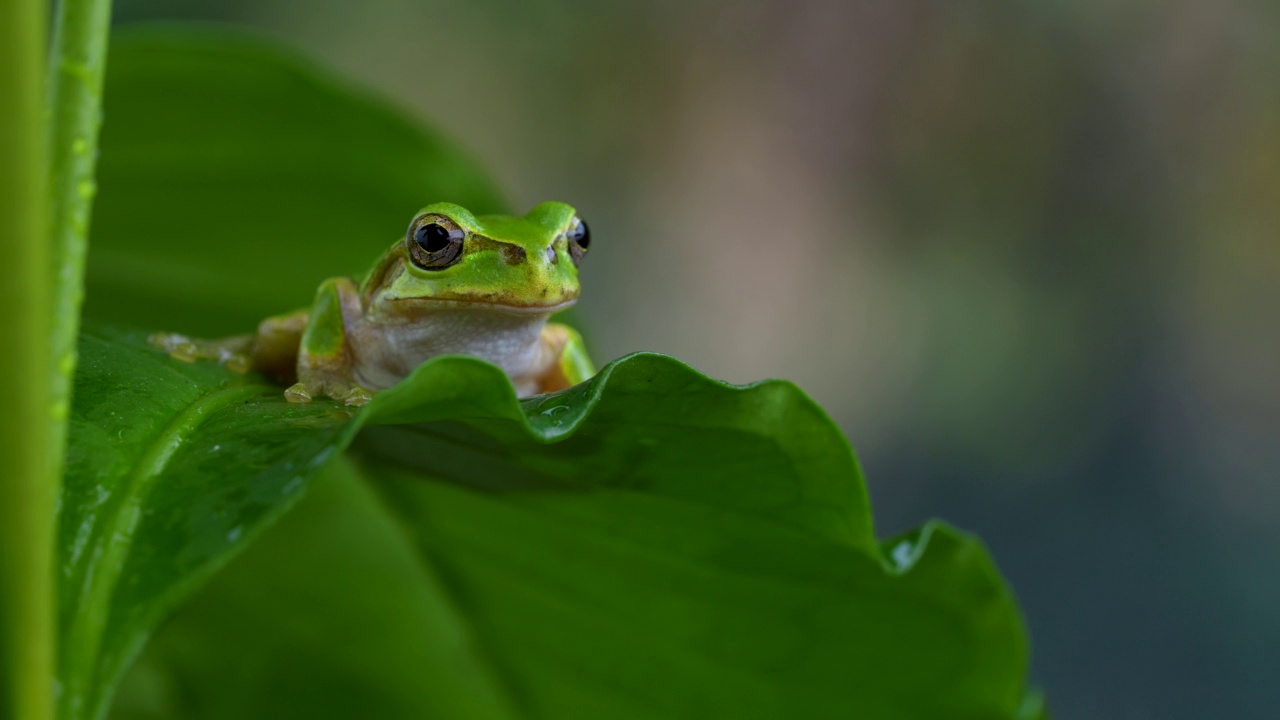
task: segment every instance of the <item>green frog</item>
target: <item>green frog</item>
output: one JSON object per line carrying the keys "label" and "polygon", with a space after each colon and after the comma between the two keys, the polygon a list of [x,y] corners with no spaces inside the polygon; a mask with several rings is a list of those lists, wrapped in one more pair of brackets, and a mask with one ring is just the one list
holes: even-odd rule
{"label": "green frog", "polygon": [[457,204],[435,203],[418,211],[404,236],[386,251],[359,285],[350,276],[323,280],[309,309],[266,318],[254,334],[205,341],[171,333],[155,333],[149,340],[181,361],[213,359],[238,372],[259,371],[289,386],[284,395],[290,402],[306,402],[326,396],[350,406],[364,405],[378,391],[394,385],[427,359],[444,354],[464,354],[482,358],[505,370],[520,397],[568,388],[595,373],[579,333],[564,324],[547,322],[552,315],[575,304],[580,292],[578,269],[590,246],[589,228],[569,204],[544,201],[523,216],[475,215]]}

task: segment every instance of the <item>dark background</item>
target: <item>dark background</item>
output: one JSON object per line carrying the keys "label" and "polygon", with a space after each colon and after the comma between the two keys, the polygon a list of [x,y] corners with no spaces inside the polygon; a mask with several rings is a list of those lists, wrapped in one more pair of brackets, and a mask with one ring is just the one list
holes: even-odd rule
{"label": "dark background", "polygon": [[844,428],[864,461],[881,536],[938,516],[983,536],[1023,603],[1033,639],[1033,673],[1060,718],[1276,717],[1280,671],[1280,322],[1280,4],[1260,0],[860,2],[711,1],[677,2],[338,0],[117,1],[117,20],[210,19],[263,30],[401,105],[459,140],[493,173],[520,213],[543,198],[572,202],[592,224],[594,242],[579,316],[601,363],[635,349],[667,352],[727,381],[786,376],[808,390]]}

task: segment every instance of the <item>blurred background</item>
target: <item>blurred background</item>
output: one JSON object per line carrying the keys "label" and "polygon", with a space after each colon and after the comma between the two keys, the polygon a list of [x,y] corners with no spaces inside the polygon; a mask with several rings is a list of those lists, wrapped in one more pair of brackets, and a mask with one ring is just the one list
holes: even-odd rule
{"label": "blurred background", "polygon": [[544,198],[578,206],[594,231],[580,316],[601,363],[635,350],[665,351],[730,382],[786,376],[808,390],[847,431],[864,464],[882,537],[939,516],[984,537],[1024,605],[1033,641],[1033,673],[1060,718],[1275,717],[1280,676],[1280,291],[1280,3],[1217,0],[874,2],[859,1],[697,0],[655,2],[366,0],[358,5],[334,0],[117,0],[117,22],[199,18],[248,26],[281,39],[454,137],[487,167],[520,212]]}

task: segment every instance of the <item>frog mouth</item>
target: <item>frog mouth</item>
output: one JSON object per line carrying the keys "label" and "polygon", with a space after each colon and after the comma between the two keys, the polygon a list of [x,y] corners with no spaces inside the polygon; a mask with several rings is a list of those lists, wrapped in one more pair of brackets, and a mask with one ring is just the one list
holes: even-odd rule
{"label": "frog mouth", "polygon": [[568,308],[577,303],[577,296],[555,303],[533,303],[521,304],[488,300],[481,298],[401,298],[394,302],[411,308],[430,309],[471,309],[479,311],[497,312],[515,315],[549,315]]}

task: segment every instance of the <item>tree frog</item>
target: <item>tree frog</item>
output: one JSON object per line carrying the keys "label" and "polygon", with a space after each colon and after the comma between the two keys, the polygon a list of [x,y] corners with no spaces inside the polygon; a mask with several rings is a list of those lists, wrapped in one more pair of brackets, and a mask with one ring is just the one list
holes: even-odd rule
{"label": "tree frog", "polygon": [[374,393],[398,382],[425,360],[443,354],[468,354],[492,362],[507,372],[520,396],[556,391],[583,381],[595,373],[579,334],[566,325],[547,322],[551,315],[574,304],[580,293],[578,269],[591,244],[588,227],[571,206],[557,202],[542,202],[522,217],[499,215],[476,216],[459,205],[441,202],[424,207],[413,218],[405,235],[386,251],[359,285],[350,277],[330,278],[321,283],[309,309],[263,319],[255,334],[203,341],[172,333],[155,333],[149,340],[180,360],[214,359],[238,372],[260,371],[289,386],[284,395],[290,402],[307,402],[322,395],[355,407],[369,401]]}

